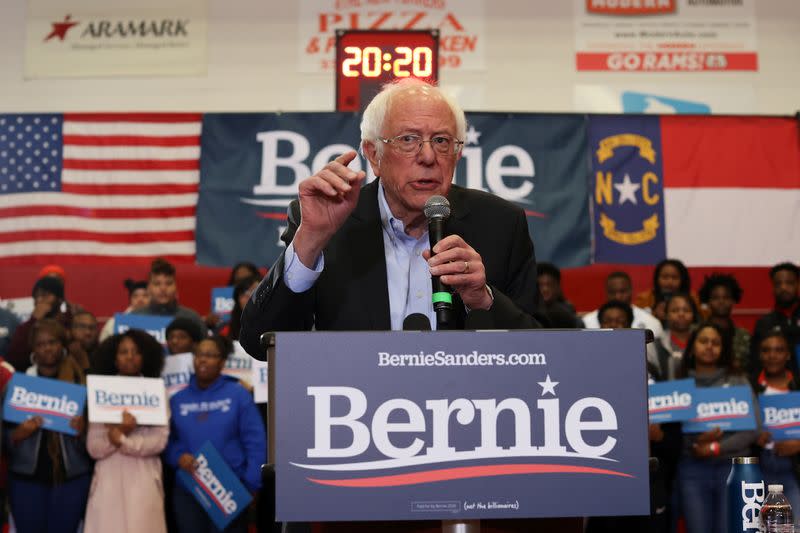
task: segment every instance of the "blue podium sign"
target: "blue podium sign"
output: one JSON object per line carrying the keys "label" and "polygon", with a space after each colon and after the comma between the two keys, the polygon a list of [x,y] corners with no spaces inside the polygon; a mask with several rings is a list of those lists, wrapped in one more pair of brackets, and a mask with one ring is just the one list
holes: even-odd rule
{"label": "blue podium sign", "polygon": [[648,386],[648,410],[650,423],[664,423],[689,420],[695,416],[693,400],[693,395],[696,388],[694,379],[682,379],[653,383]]}
{"label": "blue podium sign", "polygon": [[764,430],[769,431],[774,441],[800,439],[800,391],[783,394],[759,395],[759,402],[762,412]]}
{"label": "blue podium sign", "polygon": [[702,433],[718,427],[724,431],[738,431],[753,430],[757,428],[752,399],[752,391],[748,385],[740,386],[696,388],[694,397],[695,407],[695,417],[681,425],[684,433]]}
{"label": "blue podium sign", "polygon": [[644,332],[635,330],[596,331],[277,333],[274,363],[275,411],[276,516],[279,521],[412,520],[649,514],[646,369]]}
{"label": "blue podium sign", "polygon": [[30,376],[17,371],[12,377],[7,385],[5,402],[3,408],[3,419],[11,422],[20,423],[34,416],[41,416],[43,420],[43,428],[75,436],[78,432],[69,425],[72,417],[83,414],[87,394],[85,386],[65,382],[61,380]]}

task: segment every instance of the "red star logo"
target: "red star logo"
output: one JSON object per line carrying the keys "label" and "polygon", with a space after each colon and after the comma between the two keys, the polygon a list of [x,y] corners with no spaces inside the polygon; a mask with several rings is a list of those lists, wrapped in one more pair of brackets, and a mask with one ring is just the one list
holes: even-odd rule
{"label": "red star logo", "polygon": [[59,40],[64,41],[65,37],[68,30],[80,23],[71,21],[71,15],[66,15],[66,16],[63,22],[56,22],[52,23],[52,29],[51,31],[44,40],[45,42],[55,37],[59,37]]}

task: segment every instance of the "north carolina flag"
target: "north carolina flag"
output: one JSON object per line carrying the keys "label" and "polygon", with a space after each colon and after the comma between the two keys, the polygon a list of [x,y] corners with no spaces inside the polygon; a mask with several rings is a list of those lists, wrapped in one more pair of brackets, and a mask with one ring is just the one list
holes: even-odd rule
{"label": "north carolina flag", "polygon": [[[665,257],[678,258],[690,266],[767,266],[786,261],[797,261],[800,256],[800,146],[797,120],[790,118],[761,117],[629,116],[590,116],[589,133],[592,162],[594,245],[595,262],[653,264]],[[658,247],[658,237],[664,238],[665,242]],[[664,209],[662,219],[656,208]]]}

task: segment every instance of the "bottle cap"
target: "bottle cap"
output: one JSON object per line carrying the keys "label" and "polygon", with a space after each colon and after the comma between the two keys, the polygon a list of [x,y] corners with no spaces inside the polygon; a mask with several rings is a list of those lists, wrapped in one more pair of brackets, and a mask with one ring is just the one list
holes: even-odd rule
{"label": "bottle cap", "polygon": [[783,485],[781,484],[772,484],[768,485],[768,492],[783,492]]}
{"label": "bottle cap", "polygon": [[759,460],[758,457],[732,457],[732,464],[737,465],[755,464],[759,464]]}

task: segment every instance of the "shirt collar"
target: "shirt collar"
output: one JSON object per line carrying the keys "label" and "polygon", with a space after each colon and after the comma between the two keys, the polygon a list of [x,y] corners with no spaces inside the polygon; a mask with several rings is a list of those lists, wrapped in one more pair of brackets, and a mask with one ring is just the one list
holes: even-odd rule
{"label": "shirt collar", "polygon": [[[379,179],[378,188],[378,203],[381,225],[393,244],[398,240],[408,242],[420,240],[408,235],[405,231],[405,226],[402,221],[394,216],[389,206],[385,196],[385,191],[381,181]],[[426,231],[420,238],[427,237],[427,231]]]}

